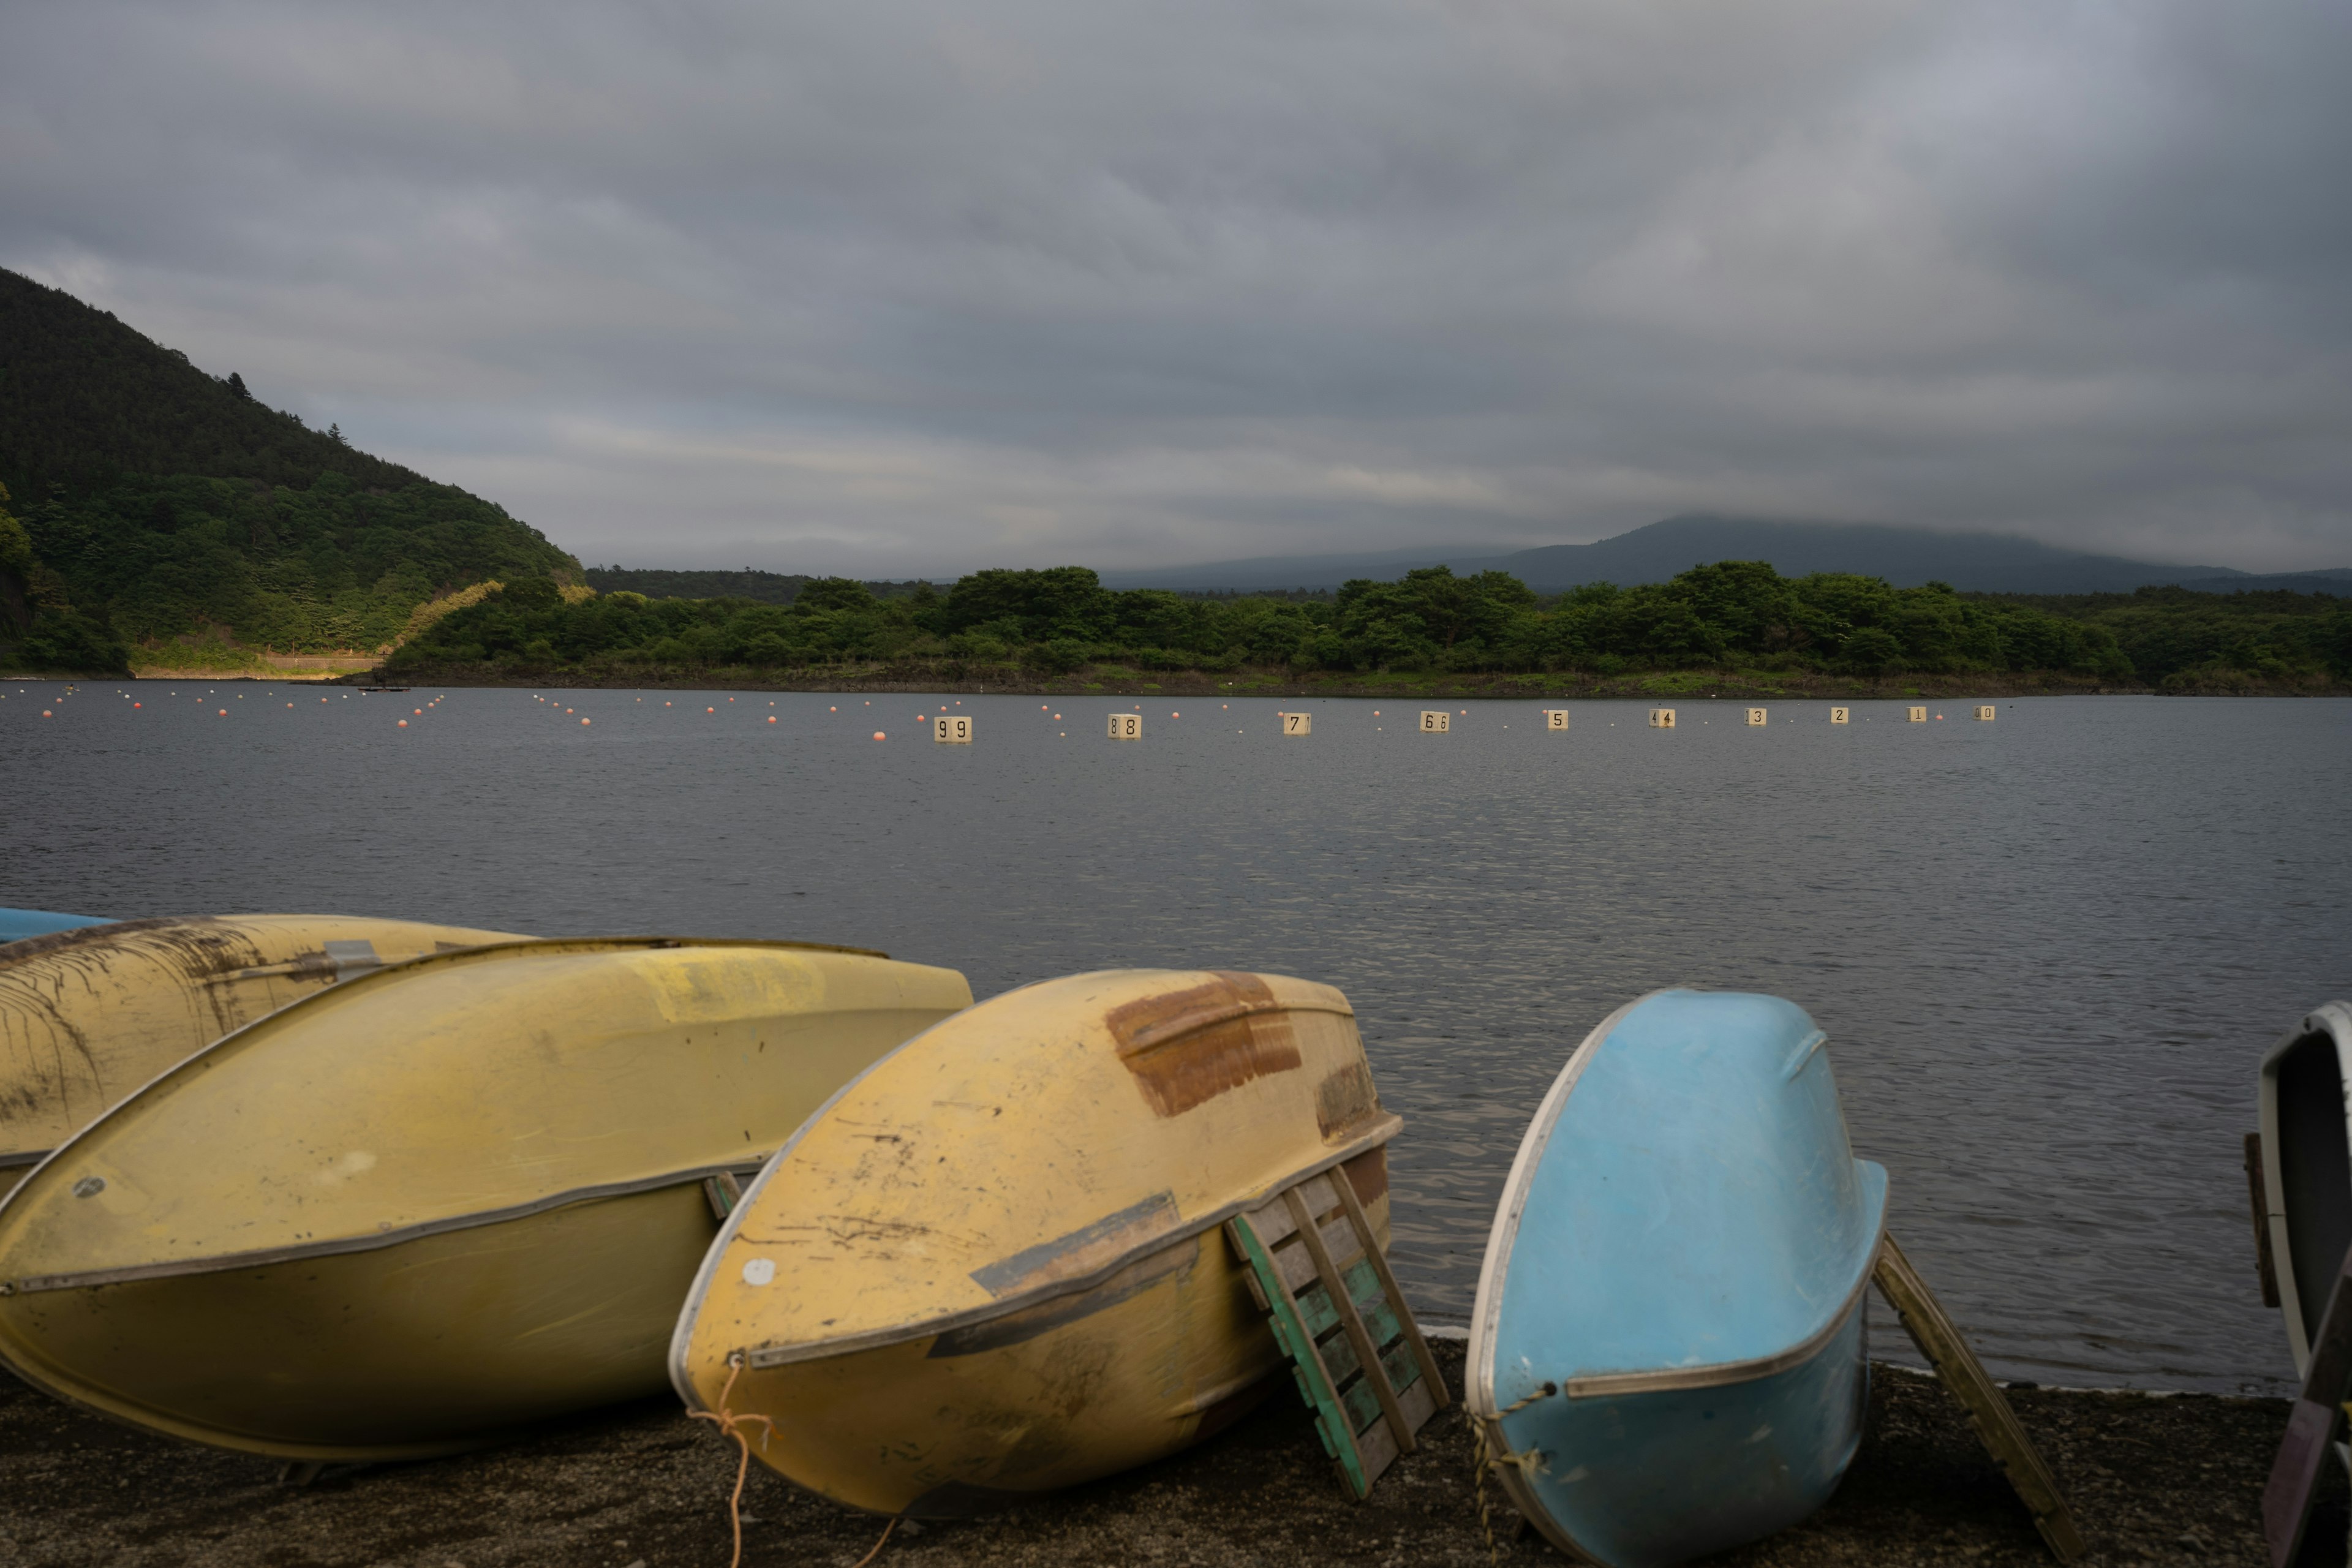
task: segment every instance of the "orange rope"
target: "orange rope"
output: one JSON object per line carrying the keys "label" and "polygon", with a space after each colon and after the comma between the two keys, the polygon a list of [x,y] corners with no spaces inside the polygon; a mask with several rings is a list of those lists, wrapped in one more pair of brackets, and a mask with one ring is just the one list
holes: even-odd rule
{"label": "orange rope", "polygon": [[854,1568],[866,1568],[881,1552],[900,1516],[894,1515],[886,1526],[882,1536],[876,1545]]}
{"label": "orange rope", "polygon": [[[738,1415],[728,1409],[732,1390],[744,1364],[740,1352],[729,1356],[730,1376],[719,1395],[718,1412],[689,1411],[691,1417],[710,1420],[738,1443],[740,1451],[739,1469],[730,1500],[730,1521],[733,1535],[733,1555],[729,1568],[740,1568],[742,1553],[742,1522],[740,1501],[747,1480],[750,1458],[749,1443],[740,1427],[756,1422],[773,1433],[773,1422],[767,1416],[756,1415]],[[892,1517],[874,1548],[853,1568],[868,1568],[884,1548],[901,1515]]]}
{"label": "orange rope", "polygon": [[742,1522],[740,1504],[747,1479],[750,1458],[749,1443],[740,1427],[754,1421],[773,1431],[772,1420],[761,1415],[736,1415],[728,1408],[731,1392],[744,1364],[740,1352],[729,1357],[730,1374],[719,1395],[718,1412],[691,1411],[688,1414],[695,1418],[710,1420],[737,1443],[740,1451],[738,1474],[730,1500],[730,1520],[733,1534],[733,1555],[729,1568],[740,1568],[742,1554]]}

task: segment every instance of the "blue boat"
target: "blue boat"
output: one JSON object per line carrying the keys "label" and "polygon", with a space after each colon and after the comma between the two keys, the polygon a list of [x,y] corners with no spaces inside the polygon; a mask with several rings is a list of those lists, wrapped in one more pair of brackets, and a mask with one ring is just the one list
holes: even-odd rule
{"label": "blue boat", "polygon": [[0,908],[0,943],[96,925],[112,923],[109,918],[86,916],[21,909]]}
{"label": "blue boat", "polygon": [[1511,1501],[1560,1549],[1614,1568],[1661,1568],[1754,1540],[1801,1520],[1832,1493],[1860,1443],[1867,1394],[1864,1299],[1885,1229],[1886,1173],[1852,1154],[1821,1029],[1793,1003],[1761,994],[1667,990],[1643,997],[1606,1018],[1572,1054],[1528,1130],[1506,1187],[1478,1287],[1469,1349],[1467,1404]]}

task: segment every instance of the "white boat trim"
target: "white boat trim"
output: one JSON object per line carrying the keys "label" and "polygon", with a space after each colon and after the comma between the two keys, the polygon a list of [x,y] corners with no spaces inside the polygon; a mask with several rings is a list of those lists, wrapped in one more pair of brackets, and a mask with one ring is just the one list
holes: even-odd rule
{"label": "white boat trim", "polygon": [[[2283,1035],[2265,1055],[2259,1071],[2259,1124],[2262,1142],[2265,1215],[2283,1316],[2298,1380],[2308,1374],[2311,1325],[2305,1323],[2284,1203],[2286,1182],[2282,1163],[2277,1076],[2289,1051],[2314,1037],[2330,1037],[2336,1047],[2339,1079],[2352,1087],[2352,1003],[2335,1000],[2311,1011]],[[2352,1089],[2347,1089],[2347,1142],[2352,1142]],[[2319,1267],[2332,1270],[2339,1265],[2324,1261]]]}

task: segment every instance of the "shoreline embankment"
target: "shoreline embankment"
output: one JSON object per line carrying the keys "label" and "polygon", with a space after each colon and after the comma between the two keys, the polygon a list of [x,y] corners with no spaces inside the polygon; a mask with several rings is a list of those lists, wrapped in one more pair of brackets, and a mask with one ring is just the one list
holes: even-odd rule
{"label": "shoreline embankment", "polygon": [[2109,695],[2352,696],[2352,685],[2290,679],[2169,680],[2160,687],[2056,674],[1909,674],[1864,679],[1804,671],[1679,671],[1610,677],[1586,674],[1287,675],[1266,672],[1149,672],[1097,668],[1056,676],[959,667],[852,667],[835,670],[756,670],[738,668],[584,669],[558,667],[537,670],[498,666],[446,666],[382,669],[336,678],[342,683],[551,689],[670,689],[864,694],[1294,698],[1616,700],[1990,700],[2023,697]]}
{"label": "shoreline embankment", "polygon": [[[308,1486],[280,1486],[278,1464],[121,1428],[0,1375],[0,1563],[17,1568],[531,1568],[558,1563],[622,1568],[719,1568],[729,1561],[736,1447],[666,1396],[583,1415],[503,1447],[432,1462],[331,1470]],[[1362,1504],[1347,1498],[1297,1402],[1279,1388],[1252,1416],[1174,1458],[980,1518],[895,1529],[873,1568],[1040,1568],[1045,1564],[1357,1565],[1537,1565],[1564,1562],[1487,1488],[1494,1556],[1480,1515],[1468,1430],[1456,1409],[1439,1414]],[[2067,1493],[2094,1564],[2265,1563],[2259,1501],[2288,1406],[2280,1399],[2049,1390],[2011,1384],[2009,1398]],[[1906,1369],[1874,1366],[1867,1434],[1842,1488],[1825,1507],[1792,1529],[1710,1561],[1734,1568],[1912,1564],[1971,1568],[2052,1563],[2027,1515],[1938,1382]],[[879,1541],[886,1521],[801,1492],[754,1463],[743,1498],[745,1564],[850,1566]],[[2341,1476],[2311,1531],[2324,1552],[2346,1534]],[[1458,1396],[1465,1347],[1449,1340],[1433,1346]]]}

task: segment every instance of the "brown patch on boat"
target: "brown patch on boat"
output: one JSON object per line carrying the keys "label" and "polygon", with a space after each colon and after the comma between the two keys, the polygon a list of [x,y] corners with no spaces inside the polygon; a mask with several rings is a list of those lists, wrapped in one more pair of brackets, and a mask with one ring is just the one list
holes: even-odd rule
{"label": "brown patch on boat", "polygon": [[1317,1088],[1317,1110],[1318,1131],[1327,1142],[1339,1142],[1381,1114],[1377,1093],[1368,1065],[1359,1058],[1329,1075]]}
{"label": "brown patch on boat", "polygon": [[1219,971],[1211,981],[1199,985],[1144,997],[1112,1009],[1105,1017],[1120,1056],[1156,1115],[1175,1117],[1258,1078],[1298,1068],[1302,1063],[1292,1022],[1259,975]]}

